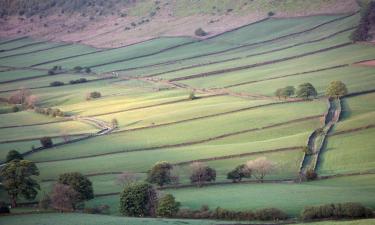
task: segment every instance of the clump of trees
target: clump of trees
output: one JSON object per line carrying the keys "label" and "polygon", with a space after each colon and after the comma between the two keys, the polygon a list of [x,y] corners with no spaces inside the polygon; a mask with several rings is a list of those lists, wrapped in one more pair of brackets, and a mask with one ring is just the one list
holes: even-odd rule
{"label": "clump of trees", "polygon": [[191,183],[197,184],[198,187],[202,187],[203,184],[207,182],[211,182],[216,180],[216,170],[208,166],[203,163],[199,162],[195,162],[190,165],[191,170],[191,174],[190,179]]}
{"label": "clump of trees", "polygon": [[195,35],[198,36],[202,36],[200,37],[205,36],[208,34],[208,33],[201,28],[199,28],[195,30]]}
{"label": "clump of trees", "polygon": [[309,206],[304,208],[301,213],[301,217],[303,220],[324,219],[336,218],[337,219],[346,219],[365,218],[369,218],[373,217],[373,213],[372,209],[364,207],[361,203],[337,203],[335,204],[328,204],[317,206]]}
{"label": "clump of trees", "polygon": [[47,148],[49,148],[53,146],[53,142],[51,138],[49,137],[42,137],[41,139],[40,137],[40,142],[42,146],[42,147]]}
{"label": "clump of trees", "polygon": [[166,184],[170,184],[172,181],[171,171],[173,168],[173,167],[170,163],[163,161],[164,162],[159,162],[154,165],[150,171],[148,171],[147,177],[147,181],[151,183],[158,184],[156,185],[162,186]]}
{"label": "clump of trees", "polygon": [[39,100],[39,99],[37,96],[33,95],[32,94],[30,90],[25,88],[22,88],[11,95],[8,100],[9,103],[14,104],[22,105],[22,107],[27,108],[32,108],[36,106]]}
{"label": "clump of trees", "polygon": [[96,99],[101,97],[101,93],[96,91],[92,92],[91,92],[87,94],[86,99],[87,100]]}
{"label": "clump of trees", "polygon": [[345,84],[341,81],[332,81],[327,88],[326,92],[326,96],[333,98],[338,98],[348,94],[348,90]]}
{"label": "clump of trees", "polygon": [[34,178],[34,176],[39,176],[39,171],[36,165],[32,161],[26,160],[12,160],[3,166],[0,171],[0,175],[2,179],[2,184],[4,188],[7,192],[11,202],[12,208],[15,208],[17,205],[17,200],[20,195],[27,200],[31,200],[35,199],[36,195],[38,194],[38,190],[40,190],[40,186]]}
{"label": "clump of trees", "polygon": [[299,85],[296,93],[298,97],[302,98],[306,100],[310,98],[310,97],[314,97],[314,99],[317,95],[317,92],[314,86],[310,83],[304,83],[300,85]]}
{"label": "clump of trees", "polygon": [[37,113],[42,114],[49,116],[56,117],[58,116],[63,117],[65,116],[65,113],[59,109],[55,108],[46,108],[38,107],[34,107],[34,111]]}
{"label": "clump of trees", "polygon": [[91,73],[91,69],[89,67],[85,67],[77,66],[72,69],[77,73],[83,72],[87,73]]}
{"label": "clump of trees", "polygon": [[61,184],[70,186],[70,187],[78,193],[77,197],[80,202],[85,200],[89,200],[94,198],[93,189],[91,181],[85,176],[80,173],[76,172],[72,172],[70,173],[65,173],[60,175],[58,179],[58,183]]}
{"label": "clump of trees", "polygon": [[251,170],[245,165],[247,164],[241,164],[235,168],[227,174],[227,179],[229,179],[233,181],[234,183],[239,182],[244,178],[251,178]]}

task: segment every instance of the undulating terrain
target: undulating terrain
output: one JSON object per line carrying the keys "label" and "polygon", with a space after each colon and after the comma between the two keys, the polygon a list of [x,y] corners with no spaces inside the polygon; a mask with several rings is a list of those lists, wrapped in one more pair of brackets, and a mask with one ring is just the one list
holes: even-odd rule
{"label": "undulating terrain", "polygon": [[[356,1],[345,0],[293,1],[219,1],[122,1],[118,4],[113,1],[101,4],[70,8],[59,3],[34,9],[24,0],[24,8],[11,8],[15,1],[0,0],[2,17],[0,23],[0,159],[3,164],[9,150],[16,150],[24,155],[25,159],[35,162],[41,173],[36,179],[41,183],[41,190],[34,202],[50,191],[59,175],[66,172],[79,172],[87,176],[93,183],[95,198],[85,203],[89,208],[104,204],[110,205],[110,215],[119,215],[119,194],[124,187],[115,183],[117,176],[126,170],[144,179],[148,170],[158,161],[166,161],[174,165],[173,174],[179,177],[179,185],[161,188],[160,193],[172,193],[183,208],[198,209],[205,205],[212,209],[219,207],[235,210],[257,209],[272,207],[282,209],[291,217],[297,217],[305,206],[333,203],[358,202],[368,207],[375,208],[375,45],[372,41],[352,42],[351,35],[357,28],[361,19],[360,7]],[[78,224],[82,219],[88,224],[123,224],[125,218],[104,216],[71,214],[68,220],[60,214],[38,214],[18,216],[0,217],[0,224],[40,224],[44,221],[61,221],[54,224]],[[265,157],[276,165],[262,184],[251,178],[235,184],[227,179],[227,173],[237,166],[260,157]],[[217,170],[216,181],[200,188],[189,183],[190,165],[194,162],[202,162]],[[37,108],[59,109],[65,116],[53,116],[39,113],[34,109],[22,109],[7,100],[21,89],[35,97]],[[297,97],[280,98],[275,96],[275,90],[289,86],[297,87],[308,82],[316,88],[317,98],[307,100]],[[208,224],[221,223],[208,220],[188,221],[126,218],[129,224]],[[340,99],[328,99],[325,94],[328,84],[338,79],[347,85],[348,93]],[[306,171],[315,171],[319,179],[301,183],[299,177]],[[48,148],[41,146],[40,139],[46,136],[51,137],[54,145]],[[375,224],[374,219],[339,224]],[[208,32],[206,36],[195,36],[194,31],[199,27]],[[5,190],[0,186],[0,201],[9,201]],[[88,100],[87,93],[100,92],[102,97]],[[85,78],[86,82],[76,83],[70,81]],[[333,222],[323,222],[316,225],[337,224]],[[306,153],[306,146],[312,150],[312,154]],[[20,198],[21,203],[31,202]],[[106,3],[115,5],[113,9]]]}

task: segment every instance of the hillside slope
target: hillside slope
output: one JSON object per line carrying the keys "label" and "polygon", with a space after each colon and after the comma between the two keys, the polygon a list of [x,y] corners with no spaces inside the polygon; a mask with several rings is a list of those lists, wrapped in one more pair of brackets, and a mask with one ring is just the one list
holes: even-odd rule
{"label": "hillside slope", "polygon": [[356,0],[318,0],[314,1],[302,0],[294,0],[290,1],[282,0],[272,0],[268,1],[258,0],[240,0],[236,1],[224,0],[207,1],[189,0],[163,0],[159,1],[145,0],[127,0],[119,1],[85,0],[57,2],[52,0],[42,1],[30,1],[18,0],[14,1],[0,0],[0,37],[11,37],[30,36],[55,41],[79,42],[97,47],[111,48],[135,43],[161,36],[193,36],[196,29],[202,27],[208,34],[204,37],[209,37],[265,18],[269,16],[278,17],[291,17],[321,14],[337,14],[353,12],[359,9]]}

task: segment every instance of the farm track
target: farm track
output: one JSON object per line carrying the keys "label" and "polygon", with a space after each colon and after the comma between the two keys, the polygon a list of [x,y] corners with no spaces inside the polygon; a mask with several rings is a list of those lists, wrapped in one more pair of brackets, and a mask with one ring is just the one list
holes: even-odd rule
{"label": "farm track", "polygon": [[67,44],[63,44],[56,46],[51,47],[43,49],[36,50],[28,52],[13,54],[14,55],[9,55],[0,57],[0,59],[9,58],[17,56],[25,55],[41,52],[49,50],[58,48],[63,47],[69,46],[72,44],[68,43]]}
{"label": "farm track", "polygon": [[[152,77],[157,76],[168,73],[177,72],[189,69],[202,67],[210,65],[219,64],[221,63],[234,61],[246,58],[268,54],[277,52],[308,44],[319,42],[333,37],[337,35],[353,29],[355,28],[348,28],[325,37],[314,40],[303,42],[285,47],[270,50],[248,55],[241,57],[235,57],[228,59],[211,62],[207,63],[199,64],[192,65],[171,70],[152,74],[144,76],[145,77]],[[148,68],[148,66],[144,67],[138,67],[134,69],[139,69]],[[173,63],[166,63],[166,65],[175,64]],[[175,61],[177,62],[175,63],[179,62],[181,61]],[[180,60],[183,61],[185,60]],[[128,70],[123,70],[126,71]]]}
{"label": "farm track", "polygon": [[[342,17],[323,23],[306,30],[286,35],[272,39],[248,44],[238,46],[219,51],[204,54],[188,57],[182,59],[167,61],[165,62],[148,65],[143,66],[117,70],[110,72],[118,72],[129,71],[138,69],[151,67],[163,65],[167,65],[177,63],[186,60],[194,59],[202,57],[210,56],[220,54],[239,49],[244,48],[260,45],[264,44],[271,43],[292,37],[306,33],[314,30],[325,25],[342,20],[355,15],[356,13],[346,16]],[[347,30],[343,30],[333,34],[331,35],[334,36],[340,33],[347,31]],[[355,29],[353,28],[349,28],[348,30],[352,29]],[[251,58],[252,55],[247,56]],[[325,38],[330,38],[330,36],[329,36]],[[229,60],[224,60],[226,61],[221,61],[224,62]]]}
{"label": "farm track", "polygon": [[251,132],[259,131],[276,127],[289,124],[295,123],[308,120],[309,119],[321,118],[321,115],[315,115],[317,116],[313,116],[301,118],[280,123],[269,125],[259,128],[254,128],[225,134],[201,140],[181,143],[175,144],[166,145],[135,149],[123,150],[105,153],[95,154],[85,156],[73,157],[68,158],[51,160],[37,161],[35,162],[40,163],[53,162],[62,161],[75,160],[79,159],[92,158],[102,156],[119,154],[123,153],[127,153],[145,151],[149,151],[163,149],[167,149],[181,147],[189,146],[193,145],[200,144],[228,137]]}
{"label": "farm track", "polygon": [[224,73],[226,73],[244,70],[263,66],[268,65],[274,64],[287,61],[312,55],[324,52],[329,51],[348,46],[353,44],[350,42],[346,42],[348,43],[345,43],[314,51],[301,54],[283,58],[275,60],[267,61],[243,66],[224,69],[202,73],[171,79],[169,80],[171,81],[175,81],[188,80],[198,78],[220,75]]}

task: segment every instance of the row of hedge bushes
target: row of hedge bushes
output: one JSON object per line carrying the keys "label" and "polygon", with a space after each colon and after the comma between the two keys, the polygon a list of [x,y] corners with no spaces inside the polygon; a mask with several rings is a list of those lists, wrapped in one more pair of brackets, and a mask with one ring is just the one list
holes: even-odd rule
{"label": "row of hedge bushes", "polygon": [[54,117],[61,116],[59,117],[64,117],[65,115],[65,113],[59,109],[47,108],[35,107],[34,110],[35,112],[46,115]]}
{"label": "row of hedge bushes", "polygon": [[288,218],[287,214],[279,209],[273,208],[268,208],[257,210],[254,212],[250,210],[242,211],[237,211],[225,209],[219,207],[212,211],[206,206],[202,206],[200,210],[180,209],[176,215],[176,217],[180,218],[201,219],[209,219],[232,220],[238,221],[243,220],[260,220],[264,221],[279,220],[284,220]]}
{"label": "row of hedge bushes", "polygon": [[[69,84],[76,84],[83,83],[87,82],[87,79],[85,78],[81,78],[79,79],[75,80],[71,80],[70,79]],[[66,84],[65,83],[61,81],[54,81],[50,83],[50,86],[54,87],[58,86],[62,86]]]}
{"label": "row of hedge bushes", "polygon": [[303,220],[326,219],[331,219],[333,218],[338,219],[342,219],[365,218],[370,218],[374,216],[372,209],[366,207],[359,203],[337,203],[335,204],[328,204],[317,206],[313,206],[305,207],[301,213],[301,217]]}

